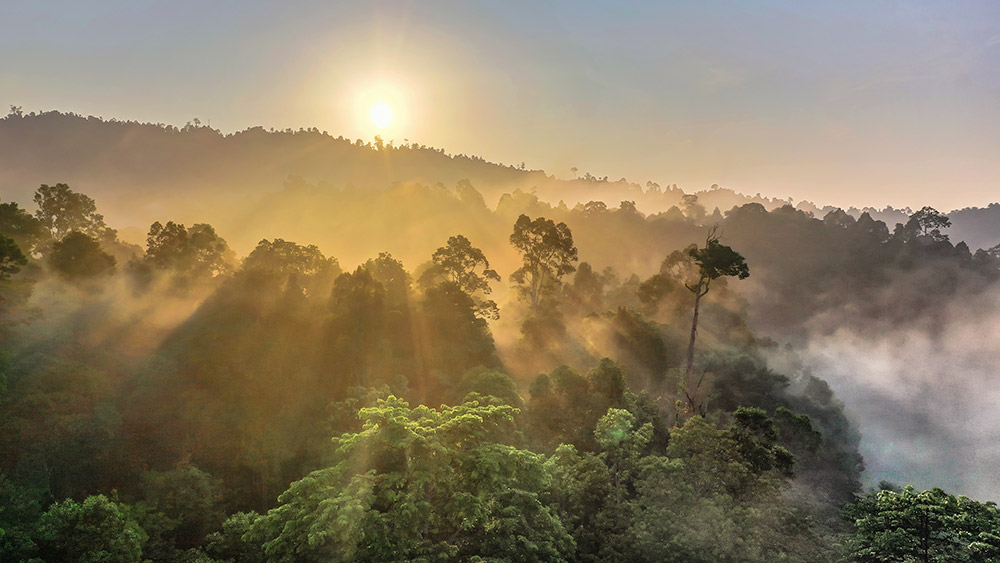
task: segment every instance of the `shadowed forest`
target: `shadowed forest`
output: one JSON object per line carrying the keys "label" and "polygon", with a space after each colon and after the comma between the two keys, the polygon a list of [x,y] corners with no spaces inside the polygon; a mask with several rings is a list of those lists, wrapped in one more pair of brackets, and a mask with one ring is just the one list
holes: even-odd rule
{"label": "shadowed forest", "polygon": [[737,193],[717,186],[697,192],[574,171],[572,180],[411,144],[351,141],[316,131],[249,130],[226,136],[196,121],[181,129],[57,113],[27,114],[14,107],[0,128],[0,561],[761,561],[1000,561],[1000,484],[993,473],[1000,455],[991,438],[1000,428],[988,359],[996,351],[1000,278],[1000,206],[956,211],[836,208]]}

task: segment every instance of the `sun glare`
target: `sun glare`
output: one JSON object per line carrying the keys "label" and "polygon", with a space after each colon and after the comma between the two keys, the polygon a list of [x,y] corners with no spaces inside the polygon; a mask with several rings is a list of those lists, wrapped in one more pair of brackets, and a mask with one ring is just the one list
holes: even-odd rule
{"label": "sun glare", "polygon": [[377,128],[382,129],[386,128],[392,123],[394,115],[391,107],[383,101],[378,101],[370,108],[370,120]]}

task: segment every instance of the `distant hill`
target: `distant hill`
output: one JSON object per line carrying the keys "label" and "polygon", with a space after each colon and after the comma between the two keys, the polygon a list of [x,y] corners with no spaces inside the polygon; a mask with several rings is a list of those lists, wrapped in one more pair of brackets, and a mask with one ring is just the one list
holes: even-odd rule
{"label": "distant hill", "polygon": [[[16,110],[0,120],[0,199],[30,204],[31,195],[40,184],[68,183],[76,190],[93,196],[111,224],[145,230],[153,221],[210,222],[224,231],[242,229],[247,215],[259,212],[261,202],[292,184],[304,182],[330,189],[384,189],[399,182],[453,187],[461,180],[469,180],[492,209],[503,194],[519,190],[536,195],[541,201],[574,205],[599,200],[614,208],[622,201],[634,201],[638,210],[650,214],[701,205],[706,216],[748,203],[759,203],[770,210],[795,202],[758,195],[749,196],[721,187],[695,192],[695,203],[677,185],[662,187],[652,182],[641,184],[583,173],[576,179],[558,179],[540,170],[530,170],[412,143],[398,144],[345,139],[314,128],[278,131],[255,127],[228,135],[196,122],[181,128],[168,125],[115,120],[54,111],[24,114]],[[952,241],[966,240],[972,249],[990,247],[1000,243],[1000,206],[994,204],[985,209],[971,208],[952,212]],[[858,218],[865,211],[891,228],[897,222],[904,222],[910,211],[892,209],[854,208],[845,211]],[[795,207],[820,218],[835,208],[800,201]],[[246,233],[248,242],[264,234]]]}
{"label": "distant hill", "polygon": [[951,212],[949,216],[953,224],[950,230],[950,235],[953,240],[964,240],[972,248],[990,248],[1000,243],[1000,204],[992,203],[985,208],[965,208]]}

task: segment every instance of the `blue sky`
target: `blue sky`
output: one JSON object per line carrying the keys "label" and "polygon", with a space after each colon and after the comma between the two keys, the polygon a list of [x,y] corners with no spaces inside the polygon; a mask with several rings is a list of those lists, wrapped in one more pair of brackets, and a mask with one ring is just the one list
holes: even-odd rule
{"label": "blue sky", "polygon": [[566,178],[572,166],[599,176],[679,185],[690,191],[718,184],[746,192],[843,205],[935,206],[944,209],[995,202],[1000,194],[1000,2],[651,2],[647,3],[515,2],[389,2],[371,3],[218,1],[57,2],[6,0],[0,6],[0,103],[30,110],[53,110],[182,125],[195,116],[226,132],[257,125],[279,128],[315,127],[352,138],[369,138],[378,133],[367,120],[366,108],[378,97],[393,104],[398,120],[382,134],[508,163],[522,162]]}

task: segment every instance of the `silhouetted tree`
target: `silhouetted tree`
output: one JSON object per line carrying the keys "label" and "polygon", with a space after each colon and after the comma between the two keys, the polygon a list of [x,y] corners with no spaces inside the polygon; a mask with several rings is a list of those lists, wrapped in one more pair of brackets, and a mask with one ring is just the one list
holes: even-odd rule
{"label": "silhouetted tree", "polygon": [[261,286],[283,288],[293,276],[297,284],[301,284],[302,292],[308,295],[325,298],[329,296],[335,279],[341,274],[341,269],[335,257],[326,258],[315,245],[304,246],[277,238],[272,241],[261,240],[256,247],[244,260],[239,272],[239,276]]}
{"label": "silhouetted tree", "polygon": [[54,243],[52,252],[49,257],[49,263],[56,273],[68,280],[78,280],[109,273],[114,269],[116,262],[114,257],[104,252],[98,241],[83,233],[74,231],[67,234],[60,240]]}
{"label": "silhouetted tree", "polygon": [[84,194],[75,192],[66,184],[59,183],[54,186],[42,184],[36,191],[33,200],[38,206],[35,216],[50,232],[54,239],[59,240],[71,232],[76,231],[94,237],[101,235],[106,227],[103,216],[97,212],[96,204],[93,199]]}
{"label": "silhouetted tree", "polygon": [[694,394],[697,389],[697,385],[692,390],[691,379],[699,313],[700,300],[708,293],[712,281],[723,276],[737,276],[740,280],[749,277],[749,269],[743,256],[728,246],[721,244],[715,228],[710,229],[704,248],[691,248],[688,253],[698,266],[698,277],[696,281],[685,285],[695,296],[693,315],[684,380],[684,390],[689,408],[693,414],[697,408]]}
{"label": "silhouetted tree", "polygon": [[449,238],[446,246],[438,248],[431,257],[435,265],[423,275],[421,281],[426,284],[438,277],[444,277],[477,301],[478,314],[484,318],[499,319],[499,314],[495,301],[476,299],[476,293],[491,294],[490,280],[500,281],[500,275],[491,268],[488,260],[479,248],[472,246],[471,242],[463,235],[457,235]]}
{"label": "silhouetted tree", "polygon": [[921,236],[928,237],[937,242],[948,240],[948,235],[942,234],[940,230],[951,226],[951,222],[949,218],[932,207],[926,206],[912,215],[907,224],[907,229],[913,225],[914,230],[919,230]]}
{"label": "silhouetted tree", "polygon": [[170,270],[175,274],[174,282],[183,285],[199,279],[206,279],[229,273],[233,268],[234,254],[224,239],[220,237],[209,224],[196,224],[187,229],[184,225],[169,221],[164,225],[157,221],[151,225],[147,239],[147,249],[145,255],[137,264],[145,269]]}
{"label": "silhouetted tree", "polygon": [[532,220],[528,216],[521,214],[516,221],[510,242],[522,256],[522,266],[511,275],[510,279],[519,285],[520,294],[530,302],[532,310],[537,310],[543,297],[551,293],[559,287],[561,277],[576,270],[572,263],[577,261],[577,250],[573,242],[572,232],[563,221],[557,224],[553,221],[542,217]]}

